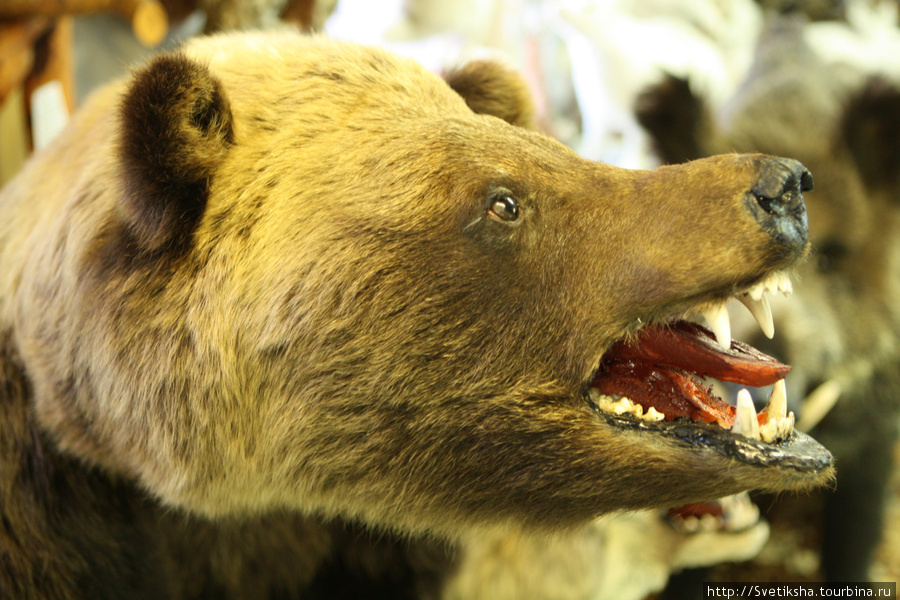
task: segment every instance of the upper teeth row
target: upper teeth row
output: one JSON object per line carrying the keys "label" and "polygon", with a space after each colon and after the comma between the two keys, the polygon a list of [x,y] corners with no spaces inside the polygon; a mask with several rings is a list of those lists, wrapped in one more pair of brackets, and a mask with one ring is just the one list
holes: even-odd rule
{"label": "upper teeth row", "polygon": [[784,271],[772,272],[762,281],[749,288],[746,293],[754,300],[760,300],[763,296],[764,292],[781,292],[786,295],[792,294],[793,290],[789,275]]}
{"label": "upper teeth row", "polygon": [[[774,323],[771,308],[764,292],[774,292],[779,291],[786,295],[793,293],[792,285],[787,273],[780,271],[771,274],[739,296],[737,297],[749,310],[759,325],[765,336],[771,339],[774,335]],[[723,348],[728,349],[731,345],[731,325],[725,302],[709,305],[701,311],[716,339]]]}

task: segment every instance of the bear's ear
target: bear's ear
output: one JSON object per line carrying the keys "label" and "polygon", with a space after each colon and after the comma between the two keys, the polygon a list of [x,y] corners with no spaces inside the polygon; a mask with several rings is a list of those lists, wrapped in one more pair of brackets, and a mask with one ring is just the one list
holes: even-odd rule
{"label": "bear's ear", "polygon": [[126,225],[140,248],[152,251],[188,241],[205,207],[211,180],[233,141],[232,114],[220,84],[207,68],[180,53],[161,55],[135,74],[121,105],[121,126],[119,148],[124,198],[121,207]]}
{"label": "bear's ear", "polygon": [[481,60],[471,62],[457,69],[445,73],[444,78],[453,90],[461,96],[473,112],[498,117],[511,124],[525,128],[534,129],[535,110],[527,84],[516,72],[494,61]]}
{"label": "bear's ear", "polygon": [[639,95],[634,104],[634,111],[637,121],[650,135],[659,158],[666,164],[676,164],[705,157],[717,153],[712,149],[714,134],[713,118],[710,110],[704,101],[692,91],[688,80],[667,74],[659,83],[648,87]]}
{"label": "bear's ear", "polygon": [[896,192],[900,191],[900,89],[880,77],[872,77],[863,88],[847,102],[841,122],[839,134],[849,150],[868,189],[886,189]]}

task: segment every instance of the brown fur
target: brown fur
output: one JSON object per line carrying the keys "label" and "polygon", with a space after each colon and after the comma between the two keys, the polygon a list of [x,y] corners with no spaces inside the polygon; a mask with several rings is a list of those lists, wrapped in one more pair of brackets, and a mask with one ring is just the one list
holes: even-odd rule
{"label": "brown fur", "polygon": [[900,313],[897,309],[900,208],[900,88],[879,78],[863,81],[859,75],[824,66],[801,40],[796,22],[778,20],[761,40],[757,60],[740,91],[716,114],[691,92],[688,82],[671,78],[644,94],[638,105],[638,116],[653,135],[664,161],[680,163],[726,150],[776,152],[798,157],[816,173],[816,190],[807,195],[813,255],[799,270],[796,295],[775,306],[776,336],[770,351],[795,367],[788,381],[789,397],[797,401],[822,382],[836,377],[844,390],[833,413],[813,432],[835,453],[838,476],[836,492],[828,496],[824,521],[823,568],[834,581],[859,581],[866,578],[869,558],[881,532],[881,507],[892,464],[891,454],[900,415]]}
{"label": "brown fur", "polygon": [[535,128],[535,110],[526,84],[521,78],[498,63],[489,61],[473,61],[444,75],[448,85],[463,97],[471,109],[476,113],[496,116],[511,124],[531,129]]}
{"label": "brown fur", "polygon": [[[472,110],[443,80],[387,52],[290,34],[254,34],[199,40],[96,95],[54,146],[37,157],[0,197],[0,330],[6,334],[4,415],[1,493],[16,499],[1,507],[4,525],[17,518],[3,544],[24,546],[0,572],[0,586],[18,585],[25,597],[262,597],[342,588],[351,598],[353,581],[380,581],[398,597],[426,596],[447,564],[442,547],[396,538],[424,534],[451,539],[512,524],[535,530],[571,529],[612,510],[680,504],[754,488],[781,490],[819,485],[830,473],[751,465],[678,440],[609,426],[585,402],[587,381],[608,346],[641,323],[676,315],[791,265],[804,251],[766,233],[751,190],[784,162],[759,155],[728,155],[653,172],[627,171],[587,161],[546,137]],[[71,531],[51,511],[26,499],[41,488],[21,480],[31,464],[76,482],[47,499],[72,507]],[[503,223],[488,216],[498,193],[518,198],[521,218]],[[109,554],[109,586],[94,578],[94,562]],[[49,561],[57,565],[46,582],[28,583]]]}

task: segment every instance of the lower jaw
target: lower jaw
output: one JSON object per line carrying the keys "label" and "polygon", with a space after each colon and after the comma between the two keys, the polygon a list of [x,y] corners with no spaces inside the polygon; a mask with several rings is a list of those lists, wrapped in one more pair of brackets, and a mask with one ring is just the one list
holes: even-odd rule
{"label": "lower jaw", "polygon": [[833,462],[833,456],[810,436],[795,430],[781,442],[769,443],[735,434],[714,423],[697,422],[683,417],[670,420],[649,421],[628,413],[616,414],[603,409],[591,399],[590,404],[598,416],[612,426],[624,430],[654,436],[660,436],[697,449],[712,451],[726,458],[734,459],[744,464],[795,470],[802,473],[828,470]]}

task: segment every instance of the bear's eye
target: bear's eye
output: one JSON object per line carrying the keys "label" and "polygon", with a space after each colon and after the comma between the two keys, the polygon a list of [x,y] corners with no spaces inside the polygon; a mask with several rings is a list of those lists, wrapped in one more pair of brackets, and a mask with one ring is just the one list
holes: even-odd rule
{"label": "bear's eye", "polygon": [[520,210],[516,200],[509,192],[503,192],[494,196],[491,201],[488,213],[490,217],[497,221],[510,222],[517,220],[520,215]]}

